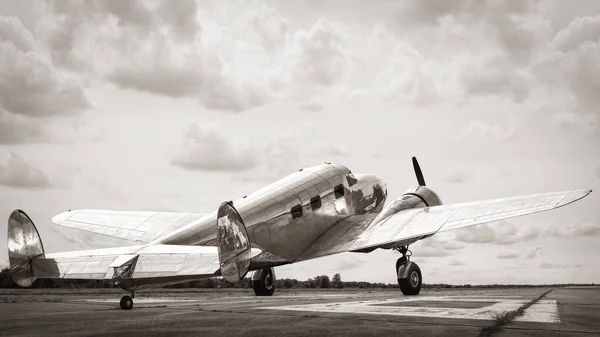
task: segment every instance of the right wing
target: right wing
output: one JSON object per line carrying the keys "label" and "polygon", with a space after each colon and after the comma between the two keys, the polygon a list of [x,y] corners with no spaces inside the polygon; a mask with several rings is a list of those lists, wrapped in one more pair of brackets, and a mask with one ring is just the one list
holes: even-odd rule
{"label": "right wing", "polygon": [[592,190],[572,190],[566,191],[487,200],[404,210],[393,214],[384,219],[373,221],[377,214],[368,214],[357,216],[351,216],[332,228],[315,242],[298,260],[303,260],[343,252],[368,252],[378,248],[391,248],[398,246],[407,245],[442,232],[548,210],[564,206],[587,196]]}
{"label": "right wing", "polygon": [[60,213],[52,218],[52,222],[58,225],[68,227],[140,243],[149,243],[160,236],[175,230],[203,218],[207,214],[193,213],[159,212],[137,211],[126,211],[83,209]]}

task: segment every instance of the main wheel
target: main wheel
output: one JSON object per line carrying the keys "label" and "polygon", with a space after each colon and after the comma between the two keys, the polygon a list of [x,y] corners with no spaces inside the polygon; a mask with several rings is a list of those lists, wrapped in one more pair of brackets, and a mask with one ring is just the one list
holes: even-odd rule
{"label": "main wheel", "polygon": [[398,282],[401,290],[403,294],[408,296],[417,295],[420,293],[422,282],[422,276],[421,271],[419,267],[416,263],[408,263],[408,269],[406,273],[407,277],[405,278],[398,278]]}
{"label": "main wheel", "polygon": [[260,270],[256,271],[252,278],[252,286],[256,296],[272,296],[275,290],[275,276],[272,268],[267,268]]}
{"label": "main wheel", "polygon": [[123,296],[120,301],[120,308],[123,310],[131,310],[133,306],[133,299],[129,296]]}

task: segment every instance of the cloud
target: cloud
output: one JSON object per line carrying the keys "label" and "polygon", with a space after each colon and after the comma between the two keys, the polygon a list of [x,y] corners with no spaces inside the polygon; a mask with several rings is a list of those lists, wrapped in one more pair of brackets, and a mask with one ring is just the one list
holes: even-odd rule
{"label": "cloud", "polygon": [[532,259],[538,256],[542,255],[542,248],[538,246],[534,247],[523,257],[526,259]]}
{"label": "cloud", "polygon": [[442,257],[452,255],[453,251],[462,249],[464,246],[455,242],[450,236],[446,235],[434,236],[417,242],[411,246],[411,250],[413,251],[415,256],[422,257]]}
{"label": "cloud", "polygon": [[480,225],[466,228],[454,231],[457,242],[478,243],[492,243],[504,245],[509,245],[520,242],[525,242],[533,240],[540,236],[540,230],[533,226],[526,226],[518,228],[506,220],[501,220],[495,223]]}
{"label": "cloud", "polygon": [[364,264],[364,261],[362,261],[357,257],[351,257],[342,260],[338,263],[335,265],[336,270],[343,271],[353,269],[359,267]]}
{"label": "cloud", "polygon": [[41,47],[28,30],[26,30],[17,18],[0,16],[0,64],[0,106],[12,113],[33,117],[41,117],[57,115],[73,115],[90,106],[84,87],[74,78],[55,69],[49,61],[49,56]]}
{"label": "cloud", "polygon": [[9,161],[6,166],[0,165],[0,185],[22,188],[47,188],[52,186],[49,178],[42,170],[28,163],[18,156],[13,153],[10,153]]}
{"label": "cloud", "polygon": [[545,235],[553,237],[562,238],[583,237],[587,237],[600,236],[600,226],[598,223],[586,222],[578,222],[576,223],[571,223],[567,225],[555,226],[551,227],[546,230]]}
{"label": "cloud", "polygon": [[564,29],[557,33],[552,42],[554,48],[564,53],[571,51],[586,43],[593,42],[597,42],[600,35],[600,15],[593,17],[577,17]]}
{"label": "cloud", "polygon": [[457,266],[461,266],[465,264],[465,263],[457,259],[452,259],[449,264],[452,265]]}
{"label": "cloud", "polygon": [[567,269],[576,268],[580,268],[583,266],[580,264],[562,264],[546,262],[544,262],[540,264],[540,268],[545,269]]}
{"label": "cloud", "polygon": [[595,171],[596,177],[600,179],[600,166],[598,166]]}
{"label": "cloud", "polygon": [[461,229],[455,232],[456,239],[460,242],[473,243],[492,243],[496,242],[497,237],[493,229],[486,225],[482,225],[480,226],[475,226],[464,229]]}
{"label": "cloud", "polygon": [[184,134],[184,142],[181,148],[171,163],[189,170],[198,170],[211,172],[220,171],[243,171],[251,169],[260,164],[262,160],[262,153],[254,148],[237,149],[221,134],[214,130],[202,130],[195,124],[190,124]]}
{"label": "cloud", "polygon": [[516,251],[505,251],[505,252],[498,254],[497,257],[501,259],[515,259],[519,257],[521,255]]}
{"label": "cloud", "polygon": [[468,181],[473,178],[473,173],[469,171],[458,170],[456,171],[450,175],[441,178],[443,182],[444,181],[452,183],[463,183]]}
{"label": "cloud", "polygon": [[478,121],[471,121],[469,125],[466,127],[465,131],[458,135],[452,138],[455,139],[483,139],[490,138],[494,140],[511,140],[515,139],[516,135],[518,129],[516,125],[509,126],[497,125],[489,125],[485,123]]}
{"label": "cloud", "polygon": [[14,114],[4,111],[0,107],[0,144],[12,145],[16,144],[29,143],[49,140],[50,138],[49,134],[45,131],[35,122]]}

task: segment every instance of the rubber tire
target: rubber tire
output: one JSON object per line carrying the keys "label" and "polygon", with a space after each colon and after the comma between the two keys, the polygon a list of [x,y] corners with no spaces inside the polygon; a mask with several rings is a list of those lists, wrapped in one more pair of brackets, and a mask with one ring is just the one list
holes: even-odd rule
{"label": "rubber tire", "polygon": [[[254,291],[256,296],[272,296],[275,290],[275,280],[270,268],[268,268],[263,270],[263,272],[258,280],[252,280],[252,287]],[[271,286],[269,289],[268,287],[267,277],[271,279]]]}
{"label": "rubber tire", "polygon": [[[419,294],[421,289],[422,281],[422,276],[421,271],[419,267],[416,263],[412,263],[409,267],[408,272],[408,277],[402,279],[398,278],[398,282],[401,290],[404,295],[409,296],[414,296]],[[415,287],[411,282],[411,277],[415,272],[418,277],[418,281]]]}
{"label": "rubber tire", "polygon": [[123,296],[120,301],[120,308],[123,310],[131,310],[133,307],[133,299],[129,296]]}

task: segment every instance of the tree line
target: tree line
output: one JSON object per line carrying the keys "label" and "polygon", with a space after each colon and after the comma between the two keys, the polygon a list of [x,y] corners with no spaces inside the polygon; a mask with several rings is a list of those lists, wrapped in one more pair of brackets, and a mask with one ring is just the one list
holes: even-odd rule
{"label": "tree line", "polygon": [[[363,281],[342,281],[340,273],[336,273],[331,279],[326,275],[315,276],[304,281],[287,278],[276,280],[276,287],[280,289],[286,288],[289,289],[333,289],[352,288],[363,289],[368,288],[375,289],[398,288],[398,283],[375,283]],[[30,288],[110,288],[114,287],[112,280],[85,280],[63,279],[37,279]],[[205,279],[185,282],[171,285],[163,286],[163,288],[179,289],[194,288],[206,289],[215,288],[251,288],[251,278],[246,277],[234,284],[229,283],[222,279],[216,277]],[[572,284],[532,285],[520,284],[504,285],[500,284],[486,285],[474,285],[468,284],[462,285],[440,284],[423,284],[422,288],[503,288],[526,287],[545,287],[552,286],[554,287],[584,285],[595,285],[593,284]],[[13,280],[9,268],[5,268],[0,271],[0,288],[21,288]]]}

